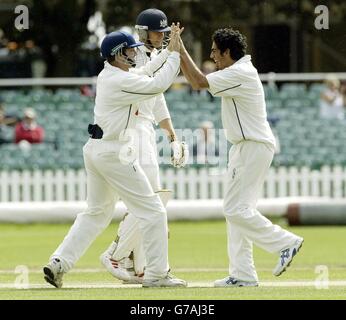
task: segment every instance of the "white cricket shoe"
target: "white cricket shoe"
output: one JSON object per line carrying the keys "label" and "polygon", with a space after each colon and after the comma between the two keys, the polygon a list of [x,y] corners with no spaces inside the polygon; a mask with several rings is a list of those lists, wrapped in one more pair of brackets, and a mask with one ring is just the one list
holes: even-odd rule
{"label": "white cricket shoe", "polygon": [[122,266],[121,262],[113,259],[112,258],[107,252],[104,252],[100,257],[100,261],[101,263],[107,270],[110,273],[116,278],[123,281],[130,281],[132,277],[131,276],[127,270]]}
{"label": "white cricket shoe", "polygon": [[280,255],[278,263],[274,269],[273,271],[273,275],[276,276],[280,276],[286,269],[289,266],[292,261],[294,257],[298,252],[302,246],[304,239],[299,237],[292,246],[282,250],[280,253]]}
{"label": "white cricket shoe", "polygon": [[228,276],[222,279],[214,281],[214,287],[256,287],[258,286],[258,282],[256,281],[247,281],[239,280],[231,276]]}
{"label": "white cricket shoe", "polygon": [[142,288],[159,287],[186,287],[187,285],[186,281],[184,280],[173,277],[172,275],[168,273],[166,277],[159,279],[144,279],[143,281]]}
{"label": "white cricket shoe", "polygon": [[[127,268],[126,269],[130,277],[130,280],[124,281],[123,280],[123,284],[142,284],[143,282],[144,272],[140,274],[137,274],[134,270],[133,266],[133,262],[131,259],[127,258],[126,258],[124,262],[124,267],[129,266],[131,267]],[[132,263],[132,268],[131,266]]]}
{"label": "white cricket shoe", "polygon": [[57,288],[61,288],[63,284],[62,278],[64,273],[62,269],[61,261],[57,258],[56,258],[52,260],[43,268],[44,276],[45,274],[44,279],[49,283]]}

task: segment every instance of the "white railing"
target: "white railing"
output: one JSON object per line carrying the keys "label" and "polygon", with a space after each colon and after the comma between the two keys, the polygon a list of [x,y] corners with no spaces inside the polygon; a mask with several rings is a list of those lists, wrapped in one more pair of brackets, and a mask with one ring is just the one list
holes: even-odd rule
{"label": "white railing", "polygon": [[[96,85],[96,77],[89,77],[67,78],[61,77],[59,78],[27,78],[5,79],[0,79],[0,87],[19,86],[69,86],[92,85]],[[271,72],[265,73],[259,75],[261,80],[264,82],[287,81],[321,81],[325,80],[327,73],[280,73]],[[336,72],[332,74],[334,74],[341,80],[346,80],[346,72]],[[178,76],[174,82],[175,83],[187,83],[186,77],[182,76]]]}
{"label": "white railing", "polygon": [[[34,171],[0,171],[0,202],[33,201],[84,201],[86,197],[86,178],[84,170],[71,170],[43,171],[38,170]],[[288,168],[282,167],[277,169],[271,168],[266,180],[262,194],[262,198],[309,196],[339,198],[346,197],[346,167],[329,167],[325,166],[319,171],[306,168],[298,169],[294,167]],[[176,170],[170,169],[161,171],[163,187],[174,190],[175,199],[222,199],[225,188],[225,172],[215,168],[209,169],[204,168],[200,169],[191,168],[187,170]]]}

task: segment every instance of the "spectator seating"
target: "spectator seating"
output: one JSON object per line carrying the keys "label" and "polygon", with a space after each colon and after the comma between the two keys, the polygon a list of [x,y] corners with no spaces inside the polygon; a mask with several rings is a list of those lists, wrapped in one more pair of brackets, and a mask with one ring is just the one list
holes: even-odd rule
{"label": "spectator seating", "polygon": [[[94,99],[81,95],[79,89],[59,89],[54,92],[47,89],[32,89],[27,91],[20,90],[0,90],[0,98],[4,101],[6,112],[20,115],[26,107],[31,106],[36,110],[38,123],[44,127],[46,132],[45,143],[32,146],[29,151],[24,151],[14,144],[6,144],[0,145],[0,169],[34,169],[79,168],[83,167],[82,146],[88,138],[87,127],[93,120]],[[330,165],[346,165],[346,133],[344,120],[336,120],[320,119],[318,106],[319,96],[322,85],[318,83],[309,85],[294,83],[287,83],[282,85],[280,89],[274,86],[264,85],[268,116],[278,119],[272,126],[279,138],[282,151],[274,157],[273,166],[308,166],[314,168],[318,168],[325,164]],[[212,102],[205,91],[191,93],[186,86],[182,89],[168,91],[165,95],[175,127],[183,129],[189,128],[193,130],[198,128],[201,121],[206,120],[213,121],[215,128],[222,128],[220,113],[220,99],[216,98]]]}

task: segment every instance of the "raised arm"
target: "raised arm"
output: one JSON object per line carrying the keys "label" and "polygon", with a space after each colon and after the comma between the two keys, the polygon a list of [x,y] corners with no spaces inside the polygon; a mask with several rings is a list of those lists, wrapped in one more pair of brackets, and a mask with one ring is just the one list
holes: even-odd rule
{"label": "raised arm", "polygon": [[144,75],[153,76],[157,71],[161,69],[163,65],[166,61],[168,57],[171,52],[167,49],[165,49],[158,55],[148,62],[143,66],[138,68],[131,68],[129,71],[136,74],[140,75]]}
{"label": "raised arm", "polygon": [[[134,68],[130,69],[130,72],[142,75],[144,74],[149,76],[151,77],[162,68],[166,61],[169,55],[174,51],[177,44],[176,41],[181,39],[178,38],[180,30],[179,25],[177,26],[173,23],[172,22],[171,29],[171,34],[170,41],[166,49],[162,50],[162,52],[155,57],[150,61],[148,62],[143,66],[139,68]],[[180,48],[180,43],[179,46]]]}
{"label": "raised arm", "polygon": [[191,84],[192,88],[196,90],[204,88],[209,88],[209,84],[206,77],[194,62],[186,49],[182,40],[180,38],[181,54],[181,68],[183,72],[184,75],[190,84]]}
{"label": "raised arm", "polygon": [[131,74],[125,80],[120,83],[117,81],[121,91],[124,94],[121,98],[122,101],[128,101],[133,103],[143,101],[160,94],[167,90],[171,85],[175,78],[179,69],[180,61],[179,53],[174,51],[169,57],[164,65],[154,76],[155,77],[150,77],[145,75]]}
{"label": "raised arm", "polygon": [[159,69],[152,78],[131,73],[127,76],[126,81],[117,82],[120,87],[121,91],[124,94],[118,99],[125,103],[134,103],[146,100],[167,90],[174,80],[178,73],[180,68],[180,55],[179,28],[173,28],[172,31],[171,41],[172,43],[171,47],[172,53],[168,57],[162,68]]}

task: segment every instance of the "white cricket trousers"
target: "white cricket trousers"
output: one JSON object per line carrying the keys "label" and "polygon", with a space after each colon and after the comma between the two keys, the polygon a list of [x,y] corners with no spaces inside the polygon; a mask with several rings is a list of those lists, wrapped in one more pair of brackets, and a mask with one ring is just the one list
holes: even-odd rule
{"label": "white cricket trousers", "polygon": [[258,279],[253,259],[253,243],[265,250],[272,253],[276,252],[278,253],[284,248],[293,244],[297,238],[297,236],[273,224],[256,209],[257,202],[259,197],[274,154],[274,148],[268,144],[252,141],[244,141],[232,146],[229,155],[229,160],[227,178],[227,183],[224,201],[224,212],[226,219],[228,240],[229,272],[231,276],[240,280],[249,281],[258,281]]}
{"label": "white cricket trousers", "polygon": [[145,279],[156,279],[166,277],[168,270],[168,254],[167,221],[166,211],[158,195],[154,193],[149,182],[137,160],[129,164],[122,164],[119,159],[119,150],[123,145],[117,141],[108,141],[89,139],[83,149],[84,160],[87,173],[87,201],[88,207],[86,211],[79,214],[69,232],[61,244],[54,253],[51,258],[57,257],[61,259],[64,271],[67,272],[85,252],[98,235],[108,226],[112,218],[116,201],[121,198],[127,207],[137,219],[142,236],[142,242],[147,263],[146,266]]}
{"label": "white cricket trousers", "polygon": [[[136,143],[136,150],[138,150],[138,157],[139,163],[149,181],[154,192],[161,190],[161,186],[159,174],[159,167],[157,159],[156,136],[152,121],[142,118],[138,118],[136,125],[137,136]],[[137,218],[133,215],[130,209],[119,226],[118,233],[119,238],[117,242],[117,246],[115,251],[112,255],[112,258],[119,261],[129,256],[133,250],[134,263],[134,267],[137,274],[142,274],[146,265],[142,244],[142,237]]]}

